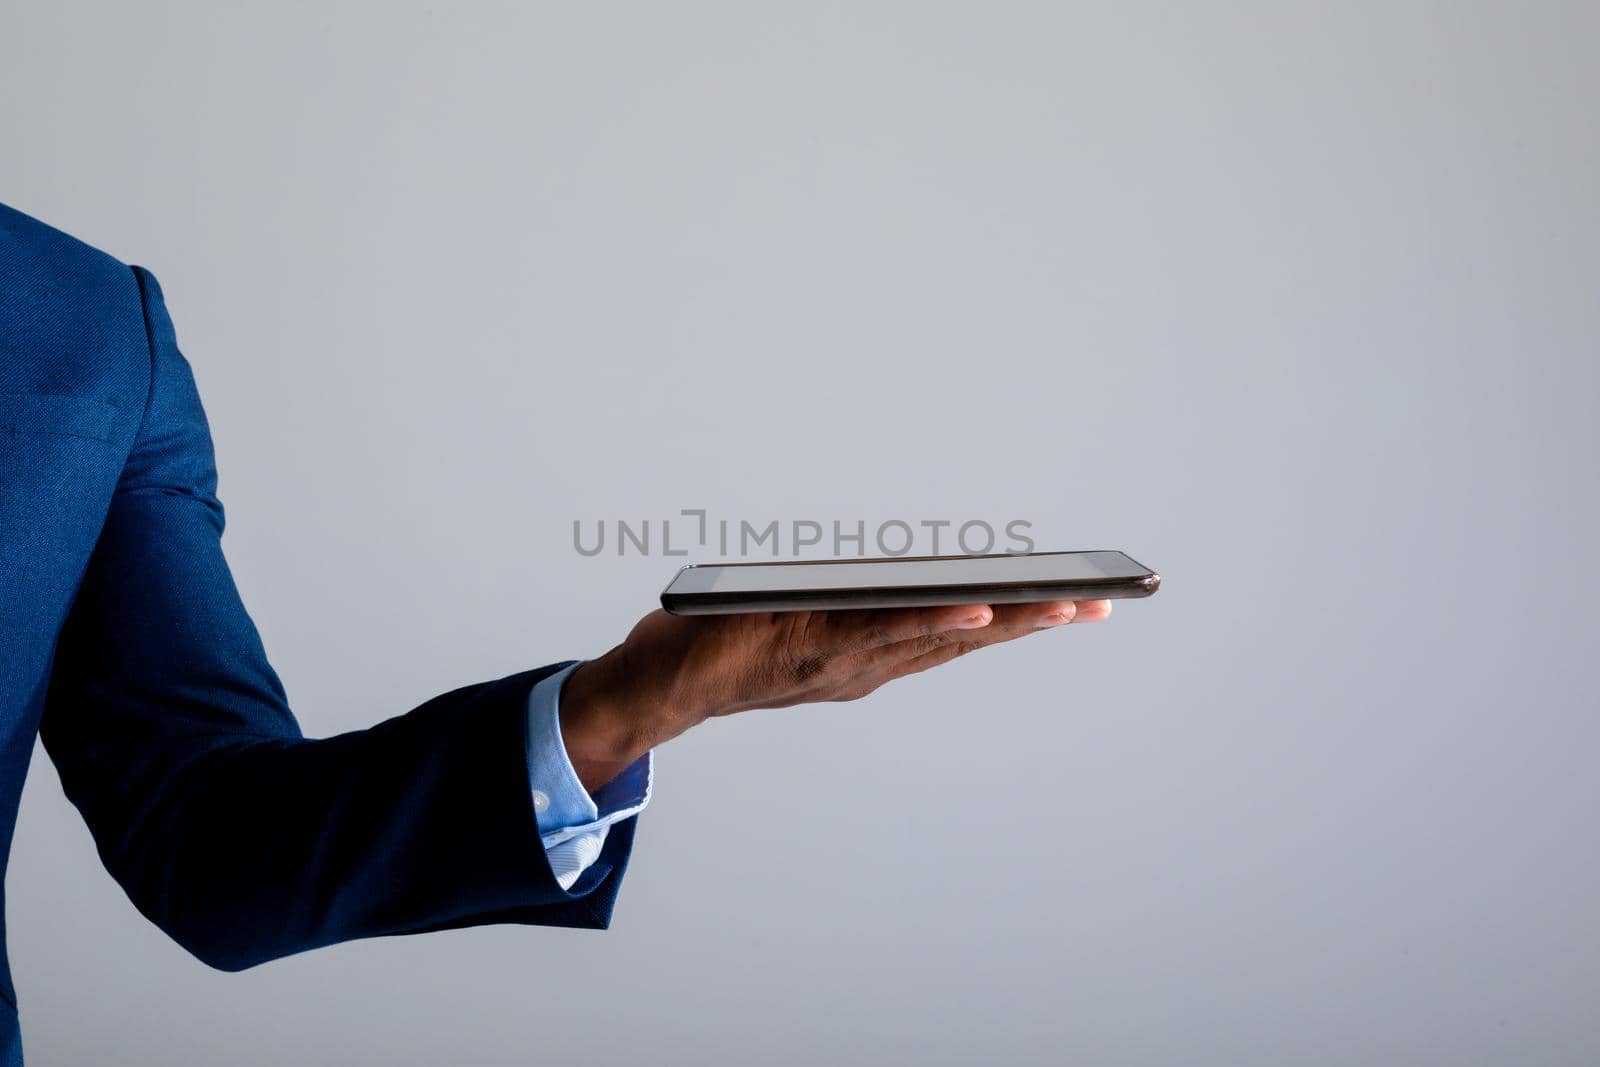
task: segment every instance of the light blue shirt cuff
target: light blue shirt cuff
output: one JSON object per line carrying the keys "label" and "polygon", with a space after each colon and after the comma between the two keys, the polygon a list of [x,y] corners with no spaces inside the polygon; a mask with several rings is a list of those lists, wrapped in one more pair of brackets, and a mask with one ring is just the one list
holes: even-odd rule
{"label": "light blue shirt cuff", "polygon": [[573,663],[534,684],[528,700],[527,764],[534,809],[543,845],[559,884],[568,889],[599,854],[611,824],[639,813],[649,803],[653,786],[653,753],[647,753],[611,782],[590,794],[582,785],[570,761],[561,736],[559,700],[562,686],[580,663]]}

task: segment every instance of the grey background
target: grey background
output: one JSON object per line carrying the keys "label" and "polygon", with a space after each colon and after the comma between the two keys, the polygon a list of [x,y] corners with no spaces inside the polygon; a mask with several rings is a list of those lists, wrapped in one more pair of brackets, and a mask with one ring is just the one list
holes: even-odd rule
{"label": "grey background", "polygon": [[236,576],[310,734],[361,727],[461,683],[607,648],[652,601],[676,560],[576,556],[571,520],[664,517],[693,506],[738,519],[1030,518],[1042,548],[1123,547],[1165,572],[1168,588],[1102,626],[1042,635],[849,704],[764,713],[713,724],[667,747],[612,932],[496,928],[340,946],[231,977],[204,969],[143,922],[103,871],[42,753],[29,782],[8,885],[11,945],[31,1061],[38,1064],[521,1063],[1592,1063],[1600,1059],[1594,579],[1600,171],[1593,4],[177,4],[12,4],[0,35],[0,197],[160,275],[215,426]]}

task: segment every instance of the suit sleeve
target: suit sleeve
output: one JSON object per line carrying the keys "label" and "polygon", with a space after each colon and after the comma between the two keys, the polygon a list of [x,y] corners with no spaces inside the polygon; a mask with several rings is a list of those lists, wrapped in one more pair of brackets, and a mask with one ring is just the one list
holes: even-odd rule
{"label": "suit sleeve", "polygon": [[342,940],[502,922],[604,928],[632,847],[634,819],[613,826],[599,858],[568,891],[559,886],[543,850],[529,787],[525,750],[529,688],[555,667],[457,689],[369,729],[317,740],[303,737],[230,576],[219,542],[223,524],[210,436],[192,379],[154,277],[137,267],[153,369],[147,408],[58,649],[42,729],[43,740],[106,865],[141,911],[201,960],[228,971]]}

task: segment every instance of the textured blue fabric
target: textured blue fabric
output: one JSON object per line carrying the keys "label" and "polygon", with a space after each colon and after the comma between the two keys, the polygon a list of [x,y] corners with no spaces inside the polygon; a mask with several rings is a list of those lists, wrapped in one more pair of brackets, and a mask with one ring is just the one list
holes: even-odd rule
{"label": "textured blue fabric", "polygon": [[[155,278],[0,205],[0,874],[9,851],[21,787],[37,732],[111,871],[138,909],[204,962],[230,970],[342,940],[500,922],[606,927],[631,847],[634,820],[613,825],[601,854],[568,891],[560,888],[539,841],[525,758],[528,693],[549,667],[455,690],[373,728],[319,740],[304,739],[231,579],[219,544],[223,526],[210,435]],[[0,956],[0,1064],[21,1062],[12,977]]]}

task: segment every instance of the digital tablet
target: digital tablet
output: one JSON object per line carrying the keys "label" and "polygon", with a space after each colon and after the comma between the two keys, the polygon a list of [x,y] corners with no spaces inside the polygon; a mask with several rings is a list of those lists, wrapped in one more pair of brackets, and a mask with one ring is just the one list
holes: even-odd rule
{"label": "digital tablet", "polygon": [[1122,552],[1099,550],[1016,554],[905,557],[694,565],[683,567],[661,595],[662,606],[669,612],[682,615],[909,607],[963,604],[997,604],[1146,597],[1158,590],[1161,576]]}

